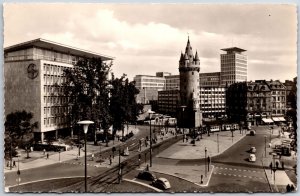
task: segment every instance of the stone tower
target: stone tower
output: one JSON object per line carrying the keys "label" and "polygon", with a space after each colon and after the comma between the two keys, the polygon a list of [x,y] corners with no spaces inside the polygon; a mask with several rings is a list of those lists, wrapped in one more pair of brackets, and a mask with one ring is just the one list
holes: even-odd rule
{"label": "stone tower", "polygon": [[178,117],[181,127],[191,128],[194,127],[199,127],[202,123],[202,114],[199,107],[200,101],[200,87],[199,89],[200,81],[199,77],[200,75],[200,62],[197,50],[194,57],[193,53],[189,38],[188,39],[184,55],[182,51],[179,62],[180,82],[180,100],[178,112]]}

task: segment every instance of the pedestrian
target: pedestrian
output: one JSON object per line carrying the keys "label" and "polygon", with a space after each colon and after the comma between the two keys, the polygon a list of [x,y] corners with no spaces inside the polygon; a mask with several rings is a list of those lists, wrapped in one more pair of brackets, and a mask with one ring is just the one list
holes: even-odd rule
{"label": "pedestrian", "polygon": [[45,155],[46,151],[47,150],[43,149],[43,155]]}
{"label": "pedestrian", "polygon": [[10,163],[10,161],[7,162],[7,167],[9,167]]}
{"label": "pedestrian", "polygon": [[17,162],[13,161],[13,167],[16,167],[16,163]]}
{"label": "pedestrian", "polygon": [[111,154],[109,158],[110,165],[112,165],[112,159]]}
{"label": "pedestrian", "polygon": [[49,158],[49,154],[47,152],[46,156],[47,160]]}
{"label": "pedestrian", "polygon": [[149,171],[149,165],[147,163],[146,170],[147,171]]}
{"label": "pedestrian", "polygon": [[286,192],[291,192],[291,188],[289,184],[286,186]]}
{"label": "pedestrian", "polygon": [[295,188],[293,184],[291,184],[290,189],[291,192],[294,192],[295,190]]}
{"label": "pedestrian", "polygon": [[279,163],[280,162],[276,161],[276,169],[278,169]]}
{"label": "pedestrian", "polygon": [[139,154],[138,159],[138,163],[140,167],[141,159],[141,154]]}
{"label": "pedestrian", "polygon": [[92,154],[92,161],[94,161],[94,154]]}

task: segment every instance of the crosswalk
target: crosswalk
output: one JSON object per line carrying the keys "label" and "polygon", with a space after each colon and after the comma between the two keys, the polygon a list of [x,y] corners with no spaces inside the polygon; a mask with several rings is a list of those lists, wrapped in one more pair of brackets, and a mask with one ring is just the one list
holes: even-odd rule
{"label": "crosswalk", "polygon": [[263,176],[264,172],[259,170],[255,170],[239,168],[225,167],[216,166],[213,173],[215,175],[219,175],[231,177],[243,178],[259,180],[264,180]]}

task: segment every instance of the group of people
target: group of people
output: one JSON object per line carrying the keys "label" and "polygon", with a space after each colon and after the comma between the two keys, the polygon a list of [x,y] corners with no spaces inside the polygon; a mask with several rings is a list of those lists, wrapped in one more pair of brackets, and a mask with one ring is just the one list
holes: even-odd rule
{"label": "group of people", "polygon": [[290,185],[289,183],[286,187],[286,192],[294,192],[295,190],[295,188],[293,184]]}

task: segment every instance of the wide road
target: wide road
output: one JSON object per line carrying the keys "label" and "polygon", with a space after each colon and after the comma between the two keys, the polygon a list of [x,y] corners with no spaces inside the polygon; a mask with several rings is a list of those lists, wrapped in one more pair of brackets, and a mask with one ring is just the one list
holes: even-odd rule
{"label": "wide road", "polygon": [[[252,136],[248,135],[226,151],[220,155],[213,158],[212,161],[215,167],[207,190],[214,192],[270,192],[270,188],[262,165],[262,157],[265,153],[265,137],[266,135],[266,144],[268,145],[269,140],[270,132],[267,127],[253,127],[256,131],[256,135]],[[249,150],[252,146],[256,148],[256,162],[249,162]]]}
{"label": "wide road", "polygon": [[[71,164],[77,161],[72,160],[61,163],[53,164],[41,167],[24,170],[21,170],[21,183],[28,183],[37,181],[41,181],[56,178],[60,178],[80,176],[84,176],[84,168],[82,164]],[[129,149],[138,147],[139,139],[144,138],[149,135],[149,126],[136,126],[140,131],[135,135],[131,138],[122,144],[122,146],[128,146]],[[17,185],[17,176],[16,172],[9,172],[4,174],[5,176],[5,186],[12,186]],[[110,169],[105,167],[100,167],[88,166],[88,176],[96,176]],[[113,154],[110,149],[107,153],[102,153],[102,158],[109,157],[109,154]],[[92,165],[92,160],[87,162]],[[56,187],[51,187],[54,189]],[[37,189],[38,192],[38,186]]]}

